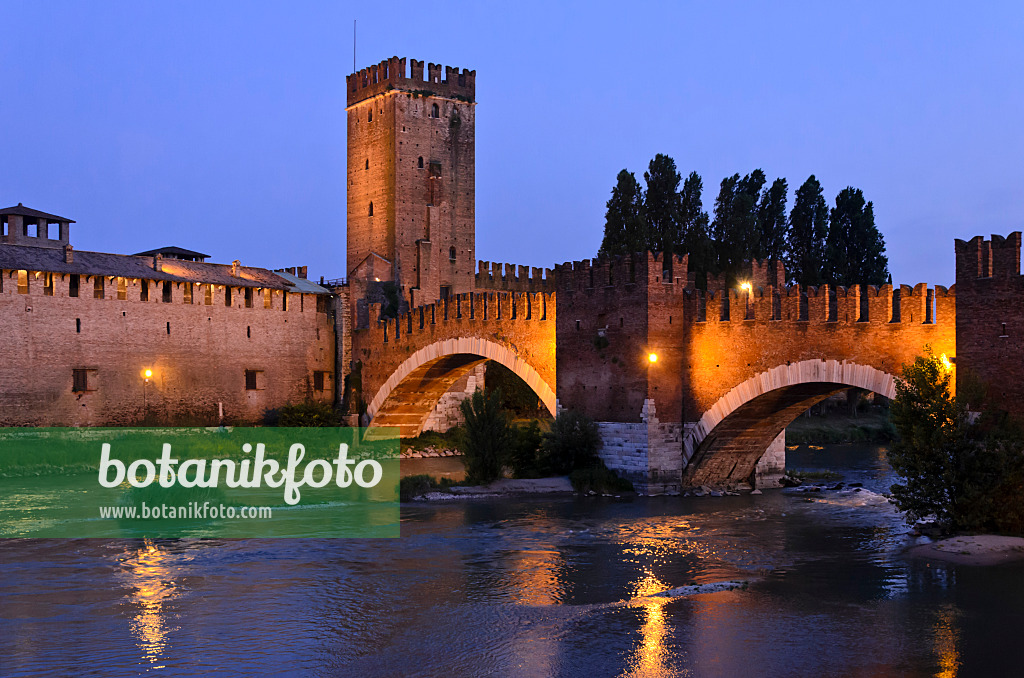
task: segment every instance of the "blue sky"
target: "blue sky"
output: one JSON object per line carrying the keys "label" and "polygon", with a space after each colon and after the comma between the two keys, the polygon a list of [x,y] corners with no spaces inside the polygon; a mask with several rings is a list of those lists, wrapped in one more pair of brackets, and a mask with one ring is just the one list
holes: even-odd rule
{"label": "blue sky", "polygon": [[702,174],[709,212],[722,177],[762,167],[770,179],[785,176],[792,192],[810,173],[818,176],[830,201],[847,184],[863,188],[886,240],[894,282],[953,284],[953,238],[1021,230],[1024,218],[1020,171],[1024,156],[1024,4],[1012,3],[620,3],[58,2],[0,2],[4,38],[0,42],[0,203],[29,205],[78,220],[72,239],[78,249],[131,252],[172,244],[211,253],[216,260],[271,267],[309,265],[311,277],[345,275],[345,76],[352,71],[352,19],[360,22],[357,57],[360,68],[395,55],[477,70],[477,256],[483,259],[538,266],[591,257],[600,245],[605,205],[617,171],[626,167],[640,175],[655,152],[673,155],[682,171]]}

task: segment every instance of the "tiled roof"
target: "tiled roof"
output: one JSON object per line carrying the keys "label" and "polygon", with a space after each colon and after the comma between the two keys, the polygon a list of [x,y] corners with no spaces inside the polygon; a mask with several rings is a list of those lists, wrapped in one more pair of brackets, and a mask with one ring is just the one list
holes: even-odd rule
{"label": "tiled roof", "polygon": [[0,269],[37,271],[72,274],[114,276],[162,281],[193,282],[239,287],[267,288],[317,294],[330,294],[329,290],[304,280],[301,287],[294,277],[275,273],[266,269],[241,266],[237,277],[231,275],[232,266],[228,265],[170,259],[162,259],[162,271],[153,270],[153,257],[104,253],[74,250],[72,263],[65,263],[63,248],[47,248],[6,244],[0,246]]}
{"label": "tiled roof", "polygon": [[152,256],[159,254],[176,258],[197,259],[208,259],[210,255],[201,253],[176,246],[168,246],[137,253],[132,256]]}
{"label": "tiled roof", "polygon": [[18,215],[33,218],[44,218],[51,222],[60,222],[77,223],[70,219],[28,208],[19,203],[17,206],[0,209],[0,216],[13,215]]}

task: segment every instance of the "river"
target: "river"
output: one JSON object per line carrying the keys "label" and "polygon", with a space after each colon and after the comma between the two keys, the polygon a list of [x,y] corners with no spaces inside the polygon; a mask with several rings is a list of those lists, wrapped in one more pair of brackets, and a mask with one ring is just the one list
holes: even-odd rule
{"label": "river", "polygon": [[788,452],[790,468],[831,469],[864,488],[812,494],[771,490],[760,496],[669,498],[543,498],[468,500],[403,505],[401,540],[279,540],[197,541],[7,540],[0,542],[0,676],[52,675],[575,676],[1013,676],[1024,674],[1024,570],[1020,567],[973,568],[911,562],[898,555],[911,538],[900,517],[880,494],[893,481],[881,447],[837,445]]}

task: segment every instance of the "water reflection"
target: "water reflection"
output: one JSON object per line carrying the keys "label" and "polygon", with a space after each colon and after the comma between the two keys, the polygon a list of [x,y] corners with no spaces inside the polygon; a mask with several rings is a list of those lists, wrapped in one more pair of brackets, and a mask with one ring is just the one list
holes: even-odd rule
{"label": "water reflection", "polygon": [[153,669],[165,668],[158,664],[164,660],[169,649],[167,638],[169,631],[173,630],[168,625],[165,605],[177,593],[170,562],[173,556],[147,538],[144,544],[122,562],[129,586],[133,589],[130,599],[136,608],[130,621],[131,632],[142,655],[142,661],[150,664]]}
{"label": "water reflection", "polygon": [[638,603],[642,605],[644,620],[640,629],[641,639],[636,649],[627,661],[627,667],[622,675],[630,677],[660,676],[669,675],[666,644],[667,627],[664,610],[664,606],[671,599],[650,597],[671,587],[649,572],[643,578],[633,584],[634,604]]}
{"label": "water reflection", "polygon": [[934,628],[934,645],[940,668],[936,678],[956,678],[960,667],[959,638],[959,614],[954,606],[948,604],[939,609]]}

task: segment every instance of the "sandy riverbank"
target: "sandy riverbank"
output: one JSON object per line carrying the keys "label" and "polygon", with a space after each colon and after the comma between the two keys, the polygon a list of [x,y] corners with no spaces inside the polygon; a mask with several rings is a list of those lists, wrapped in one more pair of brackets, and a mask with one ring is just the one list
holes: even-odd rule
{"label": "sandy riverbank", "polygon": [[993,565],[1024,561],[1024,538],[989,535],[974,535],[970,536],[956,536],[930,543],[913,546],[906,551],[907,556],[964,565]]}

